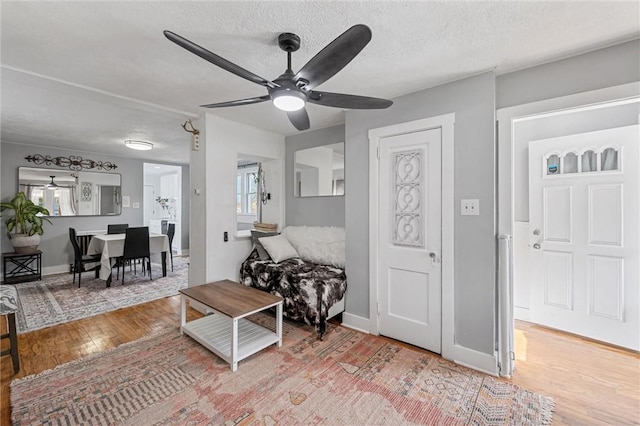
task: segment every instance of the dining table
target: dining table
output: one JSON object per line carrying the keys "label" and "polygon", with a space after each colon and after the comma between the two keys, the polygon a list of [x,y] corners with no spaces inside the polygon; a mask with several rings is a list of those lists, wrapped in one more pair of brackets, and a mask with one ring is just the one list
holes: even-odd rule
{"label": "dining table", "polygon": [[[106,281],[109,288],[112,277],[112,268],[117,258],[122,256],[124,251],[125,233],[120,234],[114,234],[96,235],[91,238],[87,251],[88,255],[97,254],[101,254],[101,265],[99,271],[99,278]],[[150,234],[149,237],[150,254],[161,253],[162,275],[166,278],[167,272],[166,258],[169,247],[169,241],[167,235],[163,234]]]}

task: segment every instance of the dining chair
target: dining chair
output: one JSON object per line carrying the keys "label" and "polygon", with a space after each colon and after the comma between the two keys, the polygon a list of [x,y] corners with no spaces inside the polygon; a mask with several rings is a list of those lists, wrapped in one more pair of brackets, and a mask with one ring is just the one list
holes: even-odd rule
{"label": "dining chair", "polygon": [[169,222],[167,231],[167,235],[169,242],[169,250],[171,262],[171,270],[173,273],[173,261],[172,244],[175,234],[175,225],[174,223],[170,223]]}
{"label": "dining chair", "polygon": [[[126,230],[129,226],[128,224],[108,224],[107,227],[107,234],[124,234]],[[118,258],[115,263],[111,266],[114,267],[118,267],[118,269],[117,270],[119,274],[119,270],[120,262]],[[124,272],[124,267],[123,270]]]}
{"label": "dining chair", "polygon": [[[122,263],[133,260],[141,259],[143,270],[148,269],[150,280],[152,280],[151,269],[149,233],[149,227],[132,227],[126,229],[125,236],[123,254],[121,258]],[[124,285],[124,270],[123,268],[122,283]],[[118,268],[118,275],[119,273],[119,266]],[[149,263],[145,263],[146,260]]]}
{"label": "dining chair", "polygon": [[[69,236],[74,252],[73,281],[74,284],[75,282],[76,271],[78,274],[78,289],[81,285],[81,272],[95,271],[100,268],[101,254],[87,255],[83,255],[77,239],[77,234],[75,228],[69,228]],[[89,269],[85,269],[86,265],[91,263],[97,263],[97,265]]]}
{"label": "dining chair", "polygon": [[120,234],[125,233],[126,229],[130,226],[127,224],[108,224],[107,230],[107,234]]}

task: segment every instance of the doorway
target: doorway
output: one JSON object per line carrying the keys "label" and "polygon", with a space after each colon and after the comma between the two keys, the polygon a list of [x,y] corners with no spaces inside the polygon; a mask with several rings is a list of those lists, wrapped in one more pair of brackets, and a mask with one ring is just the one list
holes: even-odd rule
{"label": "doorway", "polygon": [[[618,86],[498,110],[498,130],[499,164],[498,197],[499,203],[498,230],[501,235],[513,235],[513,249],[509,256],[513,270],[511,283],[508,289],[512,292],[505,298],[510,307],[499,306],[499,323],[513,334],[513,316],[530,322],[528,306],[530,302],[528,278],[530,274],[528,259],[530,247],[528,176],[528,141],[563,136],[637,124],[640,111],[640,92],[636,83]],[[510,376],[513,366],[513,347],[508,347],[508,336],[498,343],[501,362],[500,375]]]}
{"label": "doorway", "polygon": [[175,235],[172,242],[172,252],[177,255],[183,255],[182,232],[183,228],[182,195],[182,166],[151,163],[143,163],[143,179],[144,197],[143,210],[144,226],[148,226],[151,233],[167,233],[169,223],[175,225]]}

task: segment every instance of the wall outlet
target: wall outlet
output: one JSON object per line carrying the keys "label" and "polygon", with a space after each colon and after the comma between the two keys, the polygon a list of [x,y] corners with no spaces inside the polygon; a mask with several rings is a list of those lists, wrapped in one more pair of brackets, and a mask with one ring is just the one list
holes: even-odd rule
{"label": "wall outlet", "polygon": [[479,200],[477,199],[465,199],[461,200],[461,215],[479,215]]}
{"label": "wall outlet", "polygon": [[133,204],[133,208],[135,209],[140,208],[140,203],[138,202],[134,202]]}

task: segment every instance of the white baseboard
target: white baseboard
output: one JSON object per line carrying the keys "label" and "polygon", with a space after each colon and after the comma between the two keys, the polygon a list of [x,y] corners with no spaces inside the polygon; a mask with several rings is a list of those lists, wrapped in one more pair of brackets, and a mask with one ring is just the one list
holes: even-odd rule
{"label": "white baseboard", "polygon": [[68,264],[62,264],[64,265],[59,265],[46,267],[42,267],[42,276],[54,275],[59,274],[66,273],[70,273],[70,265]]}
{"label": "white baseboard", "polygon": [[515,306],[514,309],[514,319],[519,320],[530,322],[530,310],[527,308]]}
{"label": "white baseboard", "polygon": [[342,317],[342,325],[349,328],[365,333],[369,334],[369,319],[345,312],[343,312]]}

